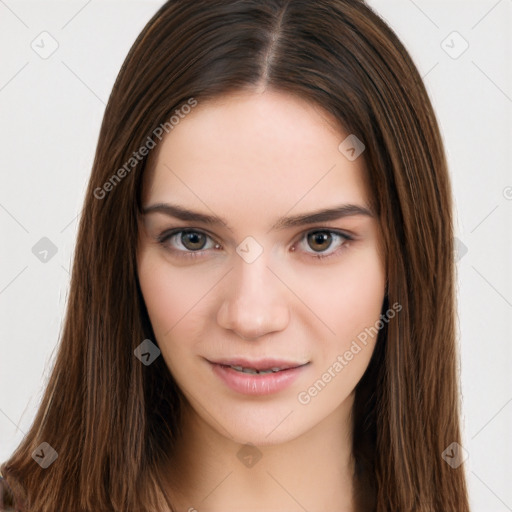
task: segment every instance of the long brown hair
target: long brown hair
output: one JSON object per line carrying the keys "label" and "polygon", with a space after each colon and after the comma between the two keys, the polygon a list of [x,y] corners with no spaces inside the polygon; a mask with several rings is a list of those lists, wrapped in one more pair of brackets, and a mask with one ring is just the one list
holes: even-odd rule
{"label": "long brown hair", "polygon": [[[383,312],[396,302],[403,306],[399,315],[382,329],[370,365],[356,389],[353,448],[361,499],[371,511],[467,512],[469,508],[463,464],[455,469],[444,461],[441,453],[453,442],[460,443],[459,408],[455,318],[456,306],[451,187],[440,133],[429,97],[413,61],[391,28],[363,0],[168,0],[140,33],[122,66],[106,108],[78,232],[67,311],[54,368],[32,427],[1,471],[24,490],[27,509],[39,512],[71,511],[155,512],[171,506],[164,493],[162,470],[179,435],[182,395],[161,357],[147,368],[133,354],[144,339],[155,340],[138,283],[136,259],[141,182],[148,158],[137,153],[142,146],[159,142],[157,127],[165,125],[182,105],[261,85],[306,99],[337,119],[347,133],[354,134],[367,146],[364,155],[372,185],[373,206],[379,217],[386,256],[387,292]],[[55,449],[59,457],[46,470],[37,465],[31,455],[43,441]]]}

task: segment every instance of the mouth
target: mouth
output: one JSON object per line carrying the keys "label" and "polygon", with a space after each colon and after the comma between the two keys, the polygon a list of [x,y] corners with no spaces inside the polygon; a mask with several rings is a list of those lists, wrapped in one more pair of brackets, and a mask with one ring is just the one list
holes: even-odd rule
{"label": "mouth", "polygon": [[207,361],[212,365],[213,373],[219,377],[229,388],[239,393],[249,395],[266,395],[279,392],[289,386],[303,372],[304,368],[310,364],[310,361],[305,363],[296,361],[270,359],[254,361],[250,361],[238,359],[231,360]]}
{"label": "mouth", "polygon": [[274,367],[266,370],[257,370],[253,368],[249,367],[245,367],[233,365],[220,365],[226,367],[231,368],[242,373],[251,374],[255,374],[262,375],[271,373],[275,373],[279,371],[281,371],[285,368]]}
{"label": "mouth", "polygon": [[293,360],[273,359],[263,359],[251,361],[239,358],[233,359],[210,361],[210,363],[231,368],[242,373],[253,374],[267,374],[300,367],[309,363],[309,361],[305,362],[298,362]]}

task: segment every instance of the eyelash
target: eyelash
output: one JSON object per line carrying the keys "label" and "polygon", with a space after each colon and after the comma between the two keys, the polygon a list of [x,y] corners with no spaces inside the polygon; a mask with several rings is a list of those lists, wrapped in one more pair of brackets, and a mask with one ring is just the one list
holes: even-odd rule
{"label": "eyelash", "polygon": [[[203,249],[195,251],[170,249],[167,243],[171,238],[178,234],[185,233],[198,233],[207,237],[213,240],[212,237],[203,231],[190,228],[185,229],[181,228],[180,229],[168,230],[160,234],[156,239],[159,244],[179,257],[192,258],[202,257],[202,254],[208,249]],[[347,242],[353,240],[353,237],[337,230],[327,229],[323,229],[319,229],[309,230],[303,233],[299,241],[300,242],[308,235],[314,233],[326,233],[333,234],[344,240],[343,244],[337,249],[327,255],[307,253],[311,257],[318,260],[325,260],[331,257],[337,256],[340,252],[346,249]]]}

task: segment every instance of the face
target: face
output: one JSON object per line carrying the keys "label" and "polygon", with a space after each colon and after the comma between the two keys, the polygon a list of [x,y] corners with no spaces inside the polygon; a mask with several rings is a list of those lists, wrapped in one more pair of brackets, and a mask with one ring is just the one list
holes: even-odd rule
{"label": "face", "polygon": [[[378,219],[371,214],[364,156],[351,160],[337,148],[348,135],[340,131],[324,112],[301,99],[281,93],[267,91],[263,93],[238,93],[199,104],[163,138],[145,179],[137,258],[140,284],[158,346],[169,369],[189,403],[191,414],[201,423],[238,442],[266,445],[293,439],[335,416],[345,415],[356,385],[368,365],[377,337],[373,328],[379,320],[385,292],[384,263],[380,254]],[[340,210],[329,214],[313,215],[324,210]]]}

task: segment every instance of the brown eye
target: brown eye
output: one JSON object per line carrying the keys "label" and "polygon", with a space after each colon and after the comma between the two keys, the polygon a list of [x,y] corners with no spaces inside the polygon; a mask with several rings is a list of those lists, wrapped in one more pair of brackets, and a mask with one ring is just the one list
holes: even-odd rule
{"label": "brown eye", "polygon": [[314,232],[308,233],[307,240],[309,247],[315,251],[319,251],[319,252],[323,251],[327,249],[331,246],[333,237],[331,233],[327,231],[318,231]]}
{"label": "brown eye", "polygon": [[174,229],[176,230],[166,231],[156,238],[157,242],[170,252],[179,257],[197,257],[202,256],[207,253],[208,249],[216,249],[220,247],[209,235],[200,231],[189,229],[185,230],[181,229]]}
{"label": "brown eye", "polygon": [[[339,231],[328,229],[319,229],[304,233],[298,245],[301,247],[301,252],[305,253],[316,260],[324,260],[328,258],[338,256],[341,252],[348,248],[347,242],[354,239],[351,236]],[[292,250],[296,250],[295,245]]]}
{"label": "brown eye", "polygon": [[186,249],[194,251],[195,250],[199,250],[203,249],[206,243],[207,237],[202,233],[194,231],[182,231],[180,239],[181,242]]}

